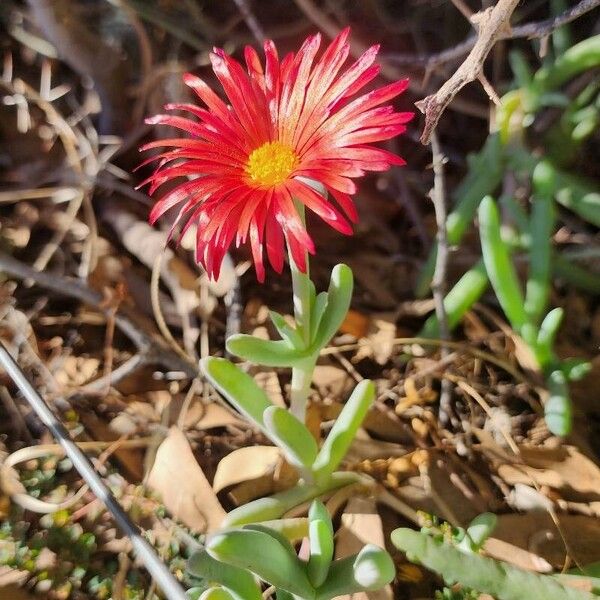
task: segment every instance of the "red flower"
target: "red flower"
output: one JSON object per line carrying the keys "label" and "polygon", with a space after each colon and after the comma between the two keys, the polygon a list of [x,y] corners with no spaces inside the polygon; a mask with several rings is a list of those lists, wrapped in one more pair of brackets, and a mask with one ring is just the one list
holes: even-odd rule
{"label": "red flower", "polygon": [[[402,80],[349,100],[377,75],[380,67],[373,64],[379,47],[374,45],[340,76],[340,71],[349,53],[349,28],[341,32],[315,63],[321,39],[319,34],[309,37],[296,54],[290,53],[280,61],[272,40],[264,43],[266,62],[264,69],[255,50],[248,46],[245,50],[246,72],[240,64],[219,48],[211,56],[212,67],[231,104],[230,108],[198,77],[187,73],[183,78],[207,107],[171,103],[166,110],[184,110],[197,117],[198,121],[172,115],[158,115],[146,121],[151,124],[165,124],[188,132],[193,137],[157,141],[144,145],[141,150],[165,146],[171,149],[151,159],[160,161],[157,170],[142,185],[150,183],[149,193],[153,194],[162,184],[176,178],[192,176],[191,180],[179,184],[157,202],[150,214],[151,224],[175,205],[181,205],[175,223],[185,222],[182,234],[193,224],[197,225],[196,258],[213,278],[218,277],[223,256],[233,242],[237,247],[249,238],[258,279],[264,281],[263,251],[265,247],[269,261],[277,273],[282,271],[286,241],[296,265],[304,272],[306,268],[306,252],[314,253],[314,245],[298,213],[295,202],[301,203],[337,230],[346,234],[353,233],[349,221],[357,222],[357,214],[351,197],[357,190],[353,179],[364,175],[366,171],[385,171],[392,165],[404,165],[403,159],[370,143],[391,138],[403,132],[414,113],[399,113],[386,103],[406,89],[409,80]],[[307,183],[306,179],[316,180],[325,187],[335,202],[330,201]]]}

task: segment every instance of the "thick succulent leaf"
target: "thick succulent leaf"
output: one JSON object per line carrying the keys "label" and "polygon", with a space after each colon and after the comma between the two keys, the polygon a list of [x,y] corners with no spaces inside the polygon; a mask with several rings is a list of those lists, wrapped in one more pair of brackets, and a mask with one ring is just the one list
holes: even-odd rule
{"label": "thick succulent leaf", "polygon": [[231,362],[225,359],[214,357],[208,357],[200,361],[200,366],[203,373],[215,388],[245,416],[266,432],[263,417],[264,411],[273,405],[264,392],[257,384],[252,377],[244,372]]}
{"label": "thick succulent leaf", "polygon": [[309,599],[314,597],[315,592],[309,581],[303,565],[299,559],[268,532],[246,529],[233,529],[216,534],[211,537],[207,544],[207,550],[211,556],[217,560],[242,569],[247,569],[269,584],[288,591],[301,597]]}
{"label": "thick succulent leaf", "polygon": [[322,520],[310,520],[309,529],[310,554],[307,566],[308,577],[313,586],[318,587],[323,584],[326,579],[333,558],[334,550],[334,541],[328,523]]}
{"label": "thick succulent leaf", "polygon": [[274,341],[261,339],[250,335],[242,334],[236,334],[228,338],[226,342],[227,350],[232,354],[248,361],[265,366],[274,367],[293,367],[302,361],[309,354],[305,351],[299,351],[291,345],[285,340]]}
{"label": "thick succulent leaf", "polygon": [[294,348],[299,349],[303,347],[303,341],[299,332],[286,321],[282,314],[270,310],[269,314],[272,322],[279,334],[288,344]]}
{"label": "thick succulent leaf", "polygon": [[311,344],[312,352],[316,353],[328,343],[338,330],[346,317],[349,308],[352,295],[353,285],[353,275],[351,270],[346,264],[338,264],[333,268],[330,283],[327,294],[327,303],[325,308],[318,328]]}
{"label": "thick succulent leaf", "polygon": [[327,292],[320,292],[315,298],[312,308],[310,322],[311,332],[310,339],[314,339],[328,304],[328,296]]}
{"label": "thick succulent leaf", "polygon": [[332,537],[334,532],[332,521],[329,512],[324,504],[320,500],[316,499],[311,504],[309,509],[308,518],[311,522],[316,520],[320,520],[328,524],[329,531]]}
{"label": "thick succulent leaf", "polygon": [[320,485],[310,484],[303,482],[290,489],[266,498],[261,498],[248,503],[237,508],[228,513],[223,522],[223,527],[229,527],[278,519],[291,509],[305,502],[309,501],[326,492],[334,490],[356,482],[359,478],[355,473],[347,472],[333,473],[329,480]]}
{"label": "thick succulent leaf", "polygon": [[356,555],[334,561],[331,566],[326,581],[317,589],[316,600],[328,600],[338,596],[354,594],[363,591],[371,591],[378,590],[392,581],[395,575],[395,568],[391,556],[384,550],[372,544],[368,544]]}
{"label": "thick succulent leaf", "polygon": [[556,187],[554,170],[548,161],[541,161],[536,167],[533,174],[534,197],[530,225],[531,242],[529,252],[529,274],[526,286],[525,305],[525,310],[531,322],[538,323],[546,309],[550,295],[551,275],[552,235],[555,223],[555,213],[554,192]]}
{"label": "thick succulent leaf", "polygon": [[289,462],[299,469],[309,471],[316,458],[318,451],[318,446],[316,441],[305,425],[296,417],[284,408],[276,406],[271,406],[264,411],[263,416],[264,423],[270,438],[281,448]]}
{"label": "thick succulent leaf", "polygon": [[488,195],[482,201],[479,207],[479,220],[481,243],[484,262],[488,276],[500,303],[506,315],[518,333],[527,321],[527,315],[524,308],[524,302],[516,272],[512,263],[509,250],[502,238],[498,210],[494,200]]}
{"label": "thick succulent leaf", "polygon": [[[488,286],[489,282],[483,261],[479,261],[475,266],[465,273],[454,286],[446,295],[444,299],[444,305],[450,330],[454,329],[460,322],[463,317],[472,306],[477,302]],[[426,322],[421,333],[422,337],[434,338],[438,338],[440,334],[439,327],[439,323],[436,315],[432,315]]]}
{"label": "thick succulent leaf", "polygon": [[192,555],[188,562],[187,567],[190,573],[211,583],[217,583],[226,587],[229,594],[233,596],[234,600],[262,600],[262,595],[259,587],[254,578],[247,570],[221,562],[210,556],[206,550],[202,549]]}
{"label": "thick succulent leaf", "polygon": [[482,513],[473,519],[467,528],[465,537],[461,541],[458,547],[466,551],[473,552],[478,552],[482,547],[495,528],[497,523],[497,516],[493,513]]}
{"label": "thick succulent leaf", "polygon": [[544,406],[546,424],[551,432],[556,435],[565,436],[570,433],[572,426],[572,407],[567,383],[565,375],[561,370],[556,370],[549,374],[547,381],[548,388],[550,395]]}
{"label": "thick succulent leaf", "polygon": [[370,380],[363,380],[356,387],[346,403],[324,442],[313,465],[313,471],[316,481],[324,481],[328,479],[338,466],[347,452],[375,397],[375,386]]}
{"label": "thick succulent leaf", "polygon": [[557,307],[550,311],[543,320],[537,333],[537,337],[535,345],[536,353],[541,366],[544,367],[548,365],[552,359],[553,355],[553,345],[564,315],[563,308]]}
{"label": "thick succulent leaf", "polygon": [[226,588],[220,587],[211,587],[203,592],[199,600],[238,600],[235,595],[231,594]]}
{"label": "thick succulent leaf", "polygon": [[520,569],[511,565],[472,553],[465,553],[452,545],[423,533],[408,529],[402,528],[394,531],[391,537],[393,544],[400,550],[406,553],[409,560],[422,565],[442,576],[448,585],[459,583],[463,586],[488,594],[499,600],[522,600],[526,598],[549,600],[592,600],[597,597],[585,592],[564,586],[552,577],[538,574]]}

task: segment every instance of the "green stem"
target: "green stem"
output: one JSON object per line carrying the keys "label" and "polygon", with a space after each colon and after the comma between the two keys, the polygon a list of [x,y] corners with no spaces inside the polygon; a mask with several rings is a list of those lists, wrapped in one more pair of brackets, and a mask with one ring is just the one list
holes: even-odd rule
{"label": "green stem", "polygon": [[[288,245],[288,253],[292,279],[294,312],[297,328],[307,349],[310,344],[310,321],[312,305],[312,285],[309,274],[309,258],[307,252],[305,257],[306,267],[306,273],[301,272],[296,264]],[[292,372],[290,400],[290,412],[303,423],[305,423],[307,399],[310,392],[310,387],[317,357],[312,356],[301,363],[293,367]],[[297,210],[304,223],[305,217],[304,206],[300,203],[296,203]]]}

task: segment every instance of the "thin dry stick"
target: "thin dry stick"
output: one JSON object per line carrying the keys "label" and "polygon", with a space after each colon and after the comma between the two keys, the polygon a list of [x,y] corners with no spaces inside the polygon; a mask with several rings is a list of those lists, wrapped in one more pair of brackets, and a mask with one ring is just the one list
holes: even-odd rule
{"label": "thin dry stick", "polygon": [[258,42],[262,44],[266,37],[265,33],[262,27],[256,17],[251,10],[248,4],[247,0],[234,0],[235,3],[243,17],[246,24]]}
{"label": "thin dry stick", "polygon": [[520,0],[499,0],[495,6],[478,13],[473,18],[478,28],[478,35],[474,46],[469,55],[453,75],[437,92],[416,103],[417,107],[425,114],[425,124],[421,139],[422,144],[427,144],[443,112],[462,88],[479,77],[485,60],[498,39],[509,30],[510,26],[509,20]]}
{"label": "thin dry stick", "polygon": [[[447,284],[446,283],[447,265],[449,252],[446,227],[446,205],[444,167],[444,159],[436,133],[432,131],[431,144],[434,178],[434,185],[431,196],[434,206],[437,229],[437,251],[434,272],[431,285],[435,306],[435,310],[439,325],[440,336],[443,341],[447,341],[450,336],[448,321],[444,303]],[[451,413],[451,384],[447,378],[442,377],[441,384],[439,416],[442,424],[448,424]],[[443,361],[451,351],[447,346],[441,345],[441,357]]]}
{"label": "thin dry stick", "polygon": [[[585,14],[600,6],[600,0],[581,0],[577,5],[567,10],[558,16],[541,21],[514,26],[511,31],[505,31],[500,33],[498,40],[526,38],[533,39],[543,38],[549,35],[556,29],[575,20]],[[415,66],[424,66],[431,68],[460,58],[468,53],[476,45],[478,35],[471,35],[463,41],[452,47],[435,54],[425,55],[391,53],[383,55],[385,59],[400,65]]]}
{"label": "thin dry stick", "polygon": [[160,331],[171,347],[178,355],[187,360],[190,360],[184,349],[180,346],[171,333],[165,320],[160,306],[159,287],[160,275],[164,253],[160,252],[155,259],[151,274],[150,291],[151,303],[154,316],[157,325]]}
{"label": "thin dry stick", "polygon": [[[527,379],[520,372],[507,362],[497,357],[492,354],[473,347],[465,343],[418,337],[394,338],[390,343],[394,345],[417,345],[439,347],[444,345],[448,347],[471,355],[482,360],[498,366],[509,374],[517,381],[521,383],[527,383]],[[346,344],[338,346],[332,346],[324,348],[319,354],[323,355],[335,354],[339,352],[354,351],[364,344],[375,344],[370,340],[361,340],[361,343]]]}

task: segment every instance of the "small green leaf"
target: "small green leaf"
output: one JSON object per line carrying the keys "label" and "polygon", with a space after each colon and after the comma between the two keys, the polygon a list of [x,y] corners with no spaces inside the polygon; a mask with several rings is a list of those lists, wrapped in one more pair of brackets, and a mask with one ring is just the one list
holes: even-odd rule
{"label": "small green leaf", "polygon": [[236,598],[223,587],[212,587],[204,591],[204,593],[200,596],[200,600],[236,600]]}
{"label": "small green leaf", "polygon": [[555,370],[548,376],[547,383],[550,395],[544,406],[546,424],[552,433],[559,436],[565,436],[570,433],[572,426],[572,407],[565,375],[561,370]]}
{"label": "small green leaf", "polygon": [[561,369],[568,381],[578,381],[585,377],[590,372],[592,367],[591,363],[582,359],[573,358],[562,360]]}
{"label": "small green leaf", "polygon": [[243,414],[257,425],[261,430],[266,431],[263,419],[263,414],[265,410],[273,405],[264,392],[256,383],[253,378],[239,369],[236,365],[225,359],[214,357],[208,357],[200,361],[201,370],[214,387]]}
{"label": "small green leaf", "polygon": [[330,516],[322,502],[316,500],[312,503],[309,513],[309,532],[310,552],[307,570],[309,578],[313,586],[318,587],[323,584],[326,578],[333,558],[334,548],[333,528]]}
{"label": "small green leaf", "polygon": [[284,340],[273,341],[269,340],[264,340],[250,335],[242,334],[236,334],[228,338],[226,342],[227,349],[230,353],[243,359],[258,364],[271,367],[293,367],[308,355],[296,349]]}
{"label": "small green leaf", "polygon": [[500,222],[497,207],[493,199],[489,195],[482,200],[479,209],[479,215],[480,233],[483,257],[487,273],[500,303],[506,315],[518,333],[527,321],[527,315],[524,308],[524,302],[518,279],[510,257],[509,251],[501,236]]}
{"label": "small green leaf", "polygon": [[231,596],[232,593],[235,600],[262,600],[262,594],[252,575],[246,570],[221,562],[210,556],[206,550],[202,549],[192,555],[188,562],[187,567],[190,573],[211,583],[217,583],[226,587]]}
{"label": "small green leaf", "polygon": [[270,311],[269,314],[272,321],[280,336],[292,347],[296,349],[301,349],[303,346],[303,341],[299,332],[293,327],[289,325],[281,314],[274,311]]}
{"label": "small green leaf", "polygon": [[327,523],[330,531],[330,535],[333,536],[334,531],[332,522],[331,517],[325,505],[321,501],[317,499],[312,502],[309,509],[308,518],[311,522],[316,520],[320,520]]}
{"label": "small green leaf", "polygon": [[244,529],[233,529],[216,534],[210,538],[206,548],[210,555],[217,560],[242,569],[247,569],[269,584],[288,591],[293,594],[309,599],[314,597],[315,592],[309,581],[303,566],[299,559],[271,535],[263,531]]}
{"label": "small green leaf", "polygon": [[332,271],[330,283],[327,294],[327,303],[317,331],[311,345],[312,353],[317,353],[328,343],[338,330],[347,315],[351,300],[353,287],[353,275],[351,270],[346,264],[337,264]]}
{"label": "small green leaf", "polygon": [[465,532],[465,536],[457,546],[462,549],[471,552],[478,552],[482,547],[495,528],[497,523],[497,516],[492,513],[482,513],[473,519]]}
{"label": "small green leaf", "polygon": [[[489,282],[483,262],[479,261],[475,266],[465,273],[454,286],[446,295],[444,299],[444,305],[450,330],[454,329],[460,322],[466,313],[481,296],[487,287]],[[439,323],[436,315],[434,313],[426,322],[421,333],[422,337],[435,338],[439,338]]]}
{"label": "small green leaf", "polygon": [[315,337],[328,304],[328,296],[327,292],[320,292],[315,298],[312,308],[310,320],[311,333],[310,337],[311,341]]}
{"label": "small green leaf", "polygon": [[363,380],[356,387],[346,403],[323,444],[313,465],[314,476],[317,481],[327,480],[335,470],[346,454],[375,397],[375,386],[370,380]]}
{"label": "small green leaf", "polygon": [[564,312],[562,308],[558,307],[550,311],[546,316],[542,322],[539,329],[536,342],[534,346],[541,367],[546,368],[553,362],[554,358],[553,348],[556,336],[563,318]]}
{"label": "small green leaf", "polygon": [[334,561],[331,565],[326,581],[317,590],[316,600],[329,600],[338,596],[355,594],[362,591],[372,591],[380,589],[392,581],[395,575],[394,561],[386,551],[372,544],[368,544],[356,555]]}
{"label": "small green leaf", "polygon": [[299,469],[310,470],[318,452],[318,445],[311,433],[301,421],[284,408],[276,406],[271,406],[264,411],[263,416],[264,423],[270,437],[283,451],[288,461]]}
{"label": "small green leaf", "polygon": [[223,527],[228,527],[278,519],[291,509],[320,495],[357,482],[361,478],[354,472],[339,472],[332,475],[330,479],[318,485],[301,482],[292,488],[265,498],[261,498],[250,502],[235,509],[228,513],[222,524]]}
{"label": "small green leaf", "polygon": [[546,309],[550,293],[551,276],[552,235],[555,221],[554,194],[556,187],[555,171],[548,161],[540,161],[533,172],[533,182],[534,192],[532,213],[530,221],[530,228],[531,242],[529,252],[529,277],[526,285],[525,310],[531,322],[538,323]]}

